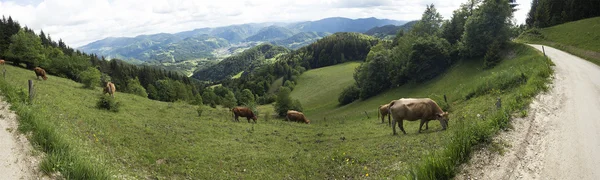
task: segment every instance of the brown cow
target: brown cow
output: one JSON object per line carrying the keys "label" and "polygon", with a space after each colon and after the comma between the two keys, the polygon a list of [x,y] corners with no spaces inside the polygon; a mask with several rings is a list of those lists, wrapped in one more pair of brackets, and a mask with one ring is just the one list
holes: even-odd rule
{"label": "brown cow", "polygon": [[[393,130],[393,134],[396,135],[396,131],[395,126],[397,122],[400,129],[405,135],[406,133],[403,127],[403,120],[413,121],[421,119],[420,120],[419,134],[421,131],[421,129],[424,123],[428,123],[428,121],[435,119],[439,120],[442,126],[443,131],[447,128],[449,119],[448,116],[448,112],[443,112],[436,102],[428,98],[415,99],[411,98],[403,98],[398,100],[392,101],[390,104],[388,120],[391,116],[393,118],[392,125]],[[428,129],[428,124],[425,128]]]}
{"label": "brown cow", "polygon": [[286,117],[287,120],[290,121],[294,121],[303,122],[307,124],[310,124],[310,120],[309,120],[305,117],[303,113],[296,111],[292,110],[288,110]]}
{"label": "brown cow", "polygon": [[116,89],[113,83],[109,82],[107,82],[103,90],[103,94],[109,93],[108,94],[112,96],[114,99],[114,94],[116,91]]}
{"label": "brown cow", "polygon": [[[383,124],[384,122],[385,117],[389,114],[389,104],[386,104],[379,106],[378,113],[378,118],[379,118],[381,114],[381,120]],[[391,121],[389,119],[388,121],[388,125],[391,125]]]}
{"label": "brown cow", "polygon": [[253,119],[255,124],[257,120],[257,116],[253,113],[253,111],[247,107],[236,107],[231,110],[234,116],[234,120],[238,122],[239,122],[238,116],[239,117],[246,117],[249,123],[251,122],[250,119]]}
{"label": "brown cow", "polygon": [[37,79],[39,80],[40,75],[44,80],[47,80],[47,78],[45,70],[39,67],[35,67],[37,68],[34,68],[34,71],[36,74]]}
{"label": "brown cow", "polygon": [[1,59],[0,60],[0,65],[4,65],[5,64],[5,60]]}

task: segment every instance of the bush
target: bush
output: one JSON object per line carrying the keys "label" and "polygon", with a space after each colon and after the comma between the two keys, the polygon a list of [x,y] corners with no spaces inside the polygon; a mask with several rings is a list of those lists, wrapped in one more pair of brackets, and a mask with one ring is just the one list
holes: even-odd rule
{"label": "bush", "polygon": [[493,67],[500,62],[501,58],[500,53],[500,42],[499,44],[496,40],[490,47],[487,51],[484,57],[484,68],[488,69],[489,68]]}
{"label": "bush", "polygon": [[119,111],[120,103],[116,101],[113,97],[109,96],[101,95],[96,105],[98,109],[105,109],[113,112],[117,112]]}
{"label": "bush", "polygon": [[261,105],[268,104],[272,103],[276,101],[276,97],[278,97],[274,94],[264,94],[266,95],[257,98],[257,103],[259,103]]}
{"label": "bush", "polygon": [[203,112],[203,108],[201,104],[200,106],[198,106],[196,110],[197,112],[199,117],[201,117]]}
{"label": "bush", "polygon": [[94,67],[88,67],[88,69],[79,73],[79,77],[82,84],[83,82],[84,88],[92,89],[97,86],[100,85],[101,79],[101,72],[97,69]]}
{"label": "bush", "polygon": [[302,107],[300,102],[298,101],[300,100],[292,100],[290,96],[291,91],[290,89],[286,87],[282,87],[279,91],[274,107],[277,114],[281,117],[287,116],[286,115],[288,110],[291,110],[302,111]]}
{"label": "bush", "polygon": [[359,99],[360,91],[356,84],[353,84],[353,85],[346,88],[343,91],[340,95],[338,99],[338,101],[340,104],[341,105],[345,105],[350,103],[358,99]]}
{"label": "bush", "polygon": [[148,97],[148,93],[147,93],[145,88],[141,85],[139,80],[137,77],[134,79],[129,79],[127,82],[127,86],[125,92],[133,94],[146,98]]}

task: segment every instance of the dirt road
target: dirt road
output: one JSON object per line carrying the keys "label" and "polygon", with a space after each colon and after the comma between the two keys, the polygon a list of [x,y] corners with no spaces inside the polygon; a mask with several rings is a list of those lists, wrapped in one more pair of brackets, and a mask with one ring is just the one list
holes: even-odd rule
{"label": "dirt road", "polygon": [[41,174],[38,167],[40,157],[34,156],[31,145],[25,136],[17,132],[18,123],[16,114],[9,110],[9,104],[2,99],[4,98],[0,96],[0,179],[49,179]]}
{"label": "dirt road", "polygon": [[[550,87],[550,91],[537,96],[530,106],[529,117],[513,119],[514,130],[500,133],[494,140],[494,144],[506,147],[503,155],[499,155],[498,150],[487,147],[475,153],[469,164],[465,165],[456,179],[600,179],[600,118],[600,67],[596,65],[572,55],[550,47],[544,46],[546,55],[556,64],[553,83]],[[530,45],[541,51],[542,45]]]}

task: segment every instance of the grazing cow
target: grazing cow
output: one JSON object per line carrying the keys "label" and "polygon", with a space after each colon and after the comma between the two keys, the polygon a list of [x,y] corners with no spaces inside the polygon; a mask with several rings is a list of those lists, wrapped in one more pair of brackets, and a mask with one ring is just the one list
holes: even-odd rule
{"label": "grazing cow", "polygon": [[0,65],[4,65],[5,64],[5,60],[1,59],[0,60]]}
{"label": "grazing cow", "polygon": [[39,80],[40,75],[44,80],[47,80],[47,78],[45,70],[39,67],[35,67],[37,68],[34,68],[34,71],[36,74],[37,79]]}
{"label": "grazing cow", "polygon": [[[389,114],[389,104],[386,104],[379,106],[378,113],[378,118],[379,118],[381,114],[381,120],[383,124],[384,122],[385,117]],[[389,119],[388,121],[388,125],[391,125],[391,121]]]}
{"label": "grazing cow", "polygon": [[286,117],[286,118],[288,121],[292,121],[303,122],[307,124],[310,124],[310,120],[309,120],[305,117],[303,113],[296,111],[292,110],[288,110]]}
{"label": "grazing cow", "polygon": [[[435,119],[439,120],[442,126],[443,131],[447,128],[449,119],[448,116],[448,112],[443,112],[436,102],[428,98],[415,99],[411,98],[402,98],[402,99],[391,101],[389,109],[389,114],[388,119],[393,118],[392,122],[393,134],[396,135],[396,131],[395,126],[397,122],[400,129],[405,135],[406,133],[403,127],[403,120],[414,121],[420,119],[419,134],[421,131],[421,129],[424,123],[428,123],[428,121]],[[428,129],[428,124],[425,128]]]}
{"label": "grazing cow", "polygon": [[234,118],[235,121],[239,122],[238,116],[239,117],[246,117],[249,123],[251,122],[250,119],[254,120],[254,122],[255,124],[257,120],[257,116],[253,113],[253,111],[247,107],[236,107],[231,110],[233,114]]}
{"label": "grazing cow", "polygon": [[116,89],[113,83],[109,82],[107,82],[103,90],[103,94],[109,93],[108,94],[112,96],[114,99],[114,94],[116,91]]}

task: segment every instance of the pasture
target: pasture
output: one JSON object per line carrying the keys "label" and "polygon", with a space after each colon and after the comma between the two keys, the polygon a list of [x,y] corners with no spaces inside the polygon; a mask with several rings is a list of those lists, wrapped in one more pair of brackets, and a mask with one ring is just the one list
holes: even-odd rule
{"label": "pasture", "polygon": [[[289,122],[266,115],[275,114],[271,105],[259,106],[258,124],[248,124],[244,118],[240,123],[232,122],[232,114],[227,109],[203,107],[202,116],[198,116],[197,107],[181,102],[161,102],[118,92],[114,95],[121,106],[117,113],[95,108],[95,104],[102,91],[99,87],[94,90],[83,89],[81,84],[51,75],[46,82],[35,80],[36,96],[32,104],[18,102],[23,98],[28,79],[35,79],[35,74],[31,71],[7,65],[7,80],[0,80],[2,91],[16,107],[16,112],[29,112],[28,121],[22,131],[31,131],[35,134],[45,134],[39,129],[51,129],[56,138],[33,140],[38,148],[47,149],[45,144],[56,142],[63,144],[69,155],[46,150],[50,155],[41,169],[50,173],[59,169],[68,178],[103,179],[108,176],[115,179],[332,179],[361,178],[400,178],[420,173],[434,155],[458,143],[454,140],[466,127],[480,128],[486,133],[482,140],[477,136],[473,138],[479,142],[494,134],[498,128],[486,125],[494,122],[491,117],[498,111],[494,105],[497,98],[501,98],[511,110],[519,110],[526,105],[534,94],[544,89],[547,78],[551,72],[547,62],[540,53],[524,45],[515,44],[507,54],[506,59],[493,69],[483,70],[481,60],[469,60],[458,62],[443,75],[424,84],[410,84],[395,88],[372,98],[337,107],[338,92],[353,83],[352,76],[358,63],[349,63],[307,71],[300,78],[291,96],[300,99],[312,124]],[[377,119],[377,106],[402,97],[430,97],[450,112],[449,129],[443,132],[438,121],[431,121],[429,129],[418,135],[418,122],[405,122],[404,126],[408,134],[393,136],[391,128]],[[443,102],[443,95],[447,95],[448,103]],[[478,118],[478,113],[485,118]]]}
{"label": "pasture", "polygon": [[600,17],[595,17],[566,23],[541,29],[537,29],[531,30],[522,34],[518,37],[518,41],[532,43],[547,45],[563,50],[587,60],[596,64],[600,65],[600,42],[600,30]]}

